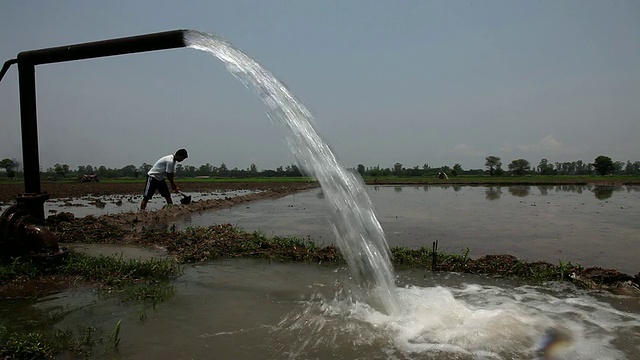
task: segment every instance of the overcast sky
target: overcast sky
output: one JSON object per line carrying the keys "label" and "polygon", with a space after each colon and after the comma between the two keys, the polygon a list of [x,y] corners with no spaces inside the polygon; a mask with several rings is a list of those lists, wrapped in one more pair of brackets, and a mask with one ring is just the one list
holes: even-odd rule
{"label": "overcast sky", "polygon": [[[484,168],[485,156],[499,156],[505,165],[518,158],[528,159],[535,167],[543,157],[554,163],[580,160],[591,162],[599,155],[606,155],[617,161],[640,161],[640,2],[636,1],[272,1],[93,1],[39,1],[3,0],[0,6],[0,62],[12,59],[22,51],[178,29],[192,29],[218,35],[248,54],[283,82],[307,106],[315,118],[315,127],[346,168],[358,165],[392,167],[397,161],[406,167],[462,164],[463,169]],[[194,49],[177,49],[37,66],[36,75],[41,166],[45,168],[59,164],[119,167],[149,163],[184,146],[191,154],[185,165],[225,164],[229,167],[271,169],[294,162],[285,142],[285,127],[270,122],[259,96],[236,80],[215,57]],[[21,150],[17,67],[13,65],[0,84],[0,158],[22,159]]]}

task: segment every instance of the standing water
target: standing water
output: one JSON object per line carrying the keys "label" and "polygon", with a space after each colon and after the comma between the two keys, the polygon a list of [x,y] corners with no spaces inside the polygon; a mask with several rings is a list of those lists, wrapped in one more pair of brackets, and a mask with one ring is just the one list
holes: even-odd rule
{"label": "standing water", "polygon": [[312,115],[291,93],[283,84],[251,58],[225,41],[213,35],[189,30],[184,37],[188,47],[208,52],[225,63],[228,70],[246,86],[257,90],[262,99],[269,108],[269,117],[275,122],[279,122],[288,129],[287,138],[291,150],[298,163],[306,173],[318,180],[330,205],[332,224],[339,248],[348,264],[356,285],[351,294],[355,300],[364,301],[372,305],[382,306],[384,311],[393,314],[399,311],[389,250],[382,228],[375,215],[370,199],[360,178],[342,167],[329,147],[325,144],[312,126]]}

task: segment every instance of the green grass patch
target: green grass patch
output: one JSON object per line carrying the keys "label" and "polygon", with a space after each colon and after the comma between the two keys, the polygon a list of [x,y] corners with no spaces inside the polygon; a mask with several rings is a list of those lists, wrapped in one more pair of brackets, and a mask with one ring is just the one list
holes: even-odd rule
{"label": "green grass patch", "polygon": [[92,350],[95,346],[104,340],[100,337],[96,338],[96,329],[92,327],[87,327],[75,333],[70,330],[58,330],[49,332],[37,331],[10,331],[0,328],[0,358],[7,359],[55,359],[64,354],[69,355],[64,358],[91,358]]}
{"label": "green grass patch", "polygon": [[153,299],[153,301],[161,301],[173,295],[169,281],[181,274],[182,270],[178,264],[172,260],[160,259],[138,260],[138,259],[125,260],[120,257],[112,256],[92,256],[80,253],[70,252],[63,259],[47,260],[36,260],[28,258],[17,258],[0,263],[0,285],[7,284],[17,279],[26,280],[49,276],[67,277],[79,281],[94,283],[123,295],[123,300],[140,300]]}

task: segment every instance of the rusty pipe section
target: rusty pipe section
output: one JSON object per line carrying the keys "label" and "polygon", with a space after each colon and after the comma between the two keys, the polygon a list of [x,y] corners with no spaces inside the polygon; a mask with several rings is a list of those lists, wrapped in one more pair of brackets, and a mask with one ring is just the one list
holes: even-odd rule
{"label": "rusty pipe section", "polygon": [[43,221],[39,217],[39,209],[48,197],[47,193],[39,195],[24,196],[18,197],[18,203],[7,208],[0,217],[0,258],[23,256],[51,257],[65,254],[66,250],[61,249],[56,238],[55,234],[46,228]]}

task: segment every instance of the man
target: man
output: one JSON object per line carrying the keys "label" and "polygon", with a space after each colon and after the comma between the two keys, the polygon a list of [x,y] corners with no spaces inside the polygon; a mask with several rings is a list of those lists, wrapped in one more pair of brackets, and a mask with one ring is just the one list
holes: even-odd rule
{"label": "man", "polygon": [[174,182],[174,171],[176,162],[180,162],[189,157],[185,149],[178,149],[174,155],[168,155],[161,158],[156,162],[147,174],[147,178],[140,209],[145,210],[148,202],[153,196],[157,190],[166,200],[167,204],[172,204],[171,195],[166,183],[165,178],[169,180],[172,189],[176,192],[180,190]]}

